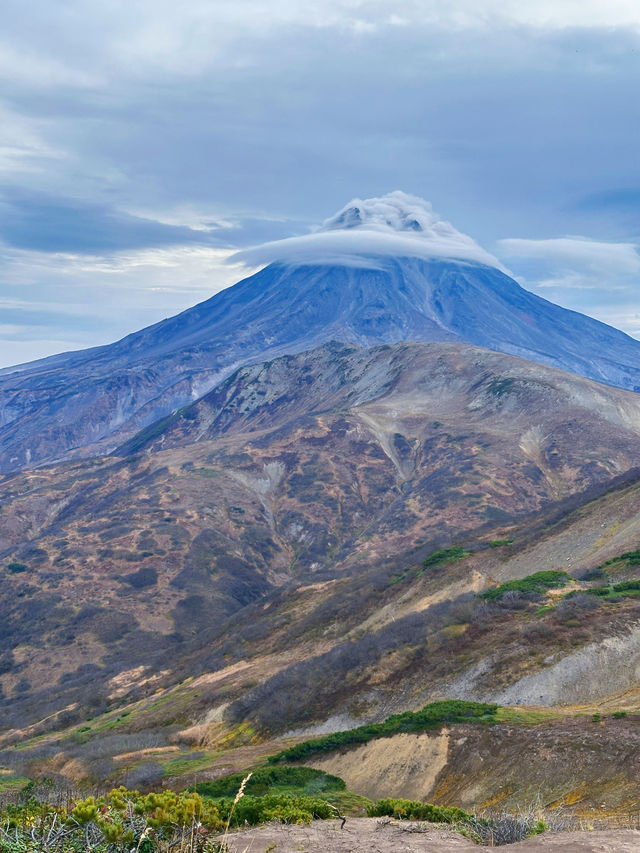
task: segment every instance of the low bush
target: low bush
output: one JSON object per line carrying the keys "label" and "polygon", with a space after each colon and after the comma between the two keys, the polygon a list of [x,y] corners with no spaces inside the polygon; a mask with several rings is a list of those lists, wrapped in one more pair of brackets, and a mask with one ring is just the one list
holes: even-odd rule
{"label": "low bush", "polygon": [[369,817],[389,816],[394,818],[437,823],[455,824],[460,831],[479,842],[493,847],[514,843],[545,832],[547,828],[546,823],[536,813],[516,814],[504,814],[499,816],[481,817],[466,812],[456,807],[443,807],[404,799],[386,798],[378,801],[366,809]]}
{"label": "low bush", "polygon": [[555,609],[555,617],[561,621],[568,619],[580,619],[585,612],[597,610],[601,605],[601,601],[595,596],[586,594],[582,592],[570,593],[559,602]]}
{"label": "low bush", "polygon": [[278,821],[284,823],[306,824],[315,819],[328,819],[335,816],[335,812],[331,805],[322,798],[302,795],[294,796],[287,794],[268,794],[260,797],[244,796],[236,802],[231,798],[212,801],[221,818],[232,827],[239,827],[246,824],[255,825],[270,821]]}
{"label": "low bush", "polygon": [[632,580],[604,586],[595,587],[584,591],[590,595],[597,596],[609,601],[617,601],[629,597],[636,597],[640,596],[640,580]]}
{"label": "low bush", "polygon": [[189,850],[193,853],[204,853],[209,836],[224,829],[225,823],[216,805],[201,798],[197,793],[164,791],[145,795],[122,787],[112,791],[105,797],[92,797],[62,805],[45,804],[33,796],[20,804],[9,804],[0,815],[0,850],[18,853],[92,850],[96,853],[128,853],[133,850],[143,853],[172,849]]}
{"label": "low bush", "polygon": [[452,546],[451,548],[439,549],[431,553],[423,560],[422,567],[426,570],[452,562],[463,559],[469,555],[462,546]]}
{"label": "low bush", "polygon": [[543,833],[548,829],[546,821],[535,811],[527,811],[516,814],[505,813],[482,818],[474,817],[468,822],[468,830],[471,836],[484,845],[494,847],[512,844]]}
{"label": "low bush", "polygon": [[615,564],[615,563],[625,561],[628,567],[640,566],[640,548],[634,549],[636,550],[621,553],[620,555],[606,561],[602,566],[607,566]]}
{"label": "low bush", "polygon": [[507,592],[536,593],[541,594],[546,592],[550,589],[566,586],[571,580],[570,576],[564,571],[547,570],[538,572],[524,578],[508,581],[498,586],[486,590],[480,594],[481,598],[490,601],[496,601],[502,598]]}
{"label": "low bush", "polygon": [[522,610],[528,608],[530,600],[528,595],[518,590],[509,590],[504,593],[500,599],[500,603],[504,608],[512,610]]}
{"label": "low bush", "polygon": [[631,580],[629,581],[625,581],[614,584],[613,588],[615,592],[631,592],[635,593],[640,592],[640,580]]}
{"label": "low bush", "polygon": [[456,807],[442,807],[405,799],[385,798],[377,801],[367,808],[367,816],[372,817],[390,816],[399,819],[406,819],[449,824],[469,821],[471,815]]}
{"label": "low bush", "polygon": [[[306,767],[271,766],[258,769],[253,772],[245,787],[246,794],[257,797],[270,793],[275,789],[292,789],[300,793],[313,794],[325,792],[345,790],[345,782],[338,777],[315,769]],[[237,773],[216,780],[197,783],[194,789],[200,794],[210,798],[233,797],[239,789],[245,774]]]}

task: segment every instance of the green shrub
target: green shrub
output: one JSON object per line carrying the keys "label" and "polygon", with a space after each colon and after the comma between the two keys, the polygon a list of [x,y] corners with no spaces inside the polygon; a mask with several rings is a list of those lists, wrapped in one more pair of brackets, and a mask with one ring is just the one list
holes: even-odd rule
{"label": "green shrub", "polygon": [[617,583],[613,585],[613,590],[616,592],[640,592],[640,580],[631,580]]}
{"label": "green shrub", "polygon": [[548,831],[548,826],[544,820],[540,819],[534,823],[532,827],[527,834],[527,837],[530,837],[538,835],[543,834]]}
{"label": "green shrub", "polygon": [[608,586],[602,586],[598,587],[595,587],[584,591],[590,594],[596,596],[605,597],[609,595],[612,591],[612,587]]}
{"label": "green shrub", "polygon": [[28,566],[23,563],[14,561],[7,564],[7,568],[9,572],[14,573],[20,573],[24,572],[28,570]]}
{"label": "green shrub", "polygon": [[462,546],[454,546],[444,549],[439,549],[429,554],[422,563],[423,569],[427,570],[444,564],[463,559],[469,555]]}
{"label": "green shrub", "polygon": [[465,551],[462,546],[454,546],[444,549],[439,549],[430,553],[423,561],[420,568],[416,569],[408,568],[402,572],[391,577],[387,585],[391,586],[409,580],[421,577],[425,572],[464,558],[469,556],[469,552]]}
{"label": "green shrub", "polygon": [[471,818],[471,815],[456,807],[442,807],[410,800],[393,798],[385,798],[377,801],[367,808],[367,816],[372,817],[390,816],[395,818],[442,823],[455,823],[467,821]]}
{"label": "green shrub", "polygon": [[608,560],[601,565],[605,566],[609,566],[621,561],[626,561],[628,567],[640,566],[640,548],[630,551],[622,553],[618,556]]}
{"label": "green shrub", "polygon": [[457,829],[465,835],[484,845],[497,846],[514,843],[529,837],[544,833],[547,829],[545,822],[530,815],[513,815],[505,814],[497,816],[483,817],[468,813],[459,808],[436,806],[432,804],[397,798],[383,798],[367,808],[367,814],[371,817],[389,816],[399,819],[451,824],[455,824]]}
{"label": "green shrub", "polygon": [[624,711],[617,711],[612,714],[613,718],[617,719],[621,719],[626,717],[628,712]]}
{"label": "green shrub", "polygon": [[593,722],[600,722],[602,718],[600,713],[594,713],[591,718]]}
{"label": "green shrub", "polygon": [[605,586],[594,587],[583,591],[586,593],[601,597],[608,601],[618,601],[628,597],[635,597],[640,596],[640,580],[631,580]]}
{"label": "green shrub", "polygon": [[[284,766],[280,767],[270,766],[255,770],[245,787],[246,794],[255,797],[260,797],[272,792],[276,789],[294,789],[298,792],[308,794],[318,794],[322,792],[341,791],[346,790],[345,782],[340,778],[313,768]],[[199,794],[211,798],[234,797],[247,773],[236,773],[216,780],[197,783],[194,787]]]}
{"label": "green shrub", "polygon": [[543,593],[550,589],[566,586],[571,579],[567,572],[563,571],[548,570],[538,572],[524,578],[506,582],[498,586],[486,590],[480,594],[481,598],[490,601],[497,601],[507,592],[513,591]]}
{"label": "green shrub", "polygon": [[502,539],[491,540],[488,545],[492,548],[496,548],[506,546],[512,544],[514,540],[506,538]]}
{"label": "green shrub", "polygon": [[223,820],[230,820],[230,826],[256,825],[268,821],[279,821],[285,823],[309,823],[314,819],[327,819],[333,817],[335,813],[330,804],[325,800],[318,797],[302,796],[294,796],[286,794],[268,794],[260,797],[244,796],[234,805],[234,799],[227,798],[214,801],[216,809]]}
{"label": "green shrub", "polygon": [[[207,836],[221,831],[226,826],[215,804],[203,800],[197,793],[165,791],[143,795],[136,791],[121,787],[112,791],[105,797],[90,797],[63,806],[44,803],[34,796],[27,797],[21,804],[10,804],[0,811],[0,824],[2,835],[0,850],[7,853],[32,853],[50,851],[77,853],[90,849],[98,853],[128,853],[133,850],[143,853],[154,853],[161,850],[186,850],[188,845],[192,853],[203,850]],[[196,848],[192,843],[196,832],[202,843]]]}
{"label": "green shrub", "polygon": [[498,709],[498,705],[452,700],[448,700],[429,704],[417,712],[406,712],[390,716],[384,723],[369,724],[345,731],[333,733],[320,738],[306,741],[284,750],[268,758],[269,763],[303,760],[309,756],[333,751],[345,746],[364,743],[379,737],[389,737],[397,733],[414,732],[421,732],[445,723],[484,722],[493,722]]}

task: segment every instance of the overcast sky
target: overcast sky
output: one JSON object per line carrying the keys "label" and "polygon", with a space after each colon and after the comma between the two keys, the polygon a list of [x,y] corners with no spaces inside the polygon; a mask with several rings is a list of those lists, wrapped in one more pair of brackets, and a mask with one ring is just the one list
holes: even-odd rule
{"label": "overcast sky", "polygon": [[56,352],[104,343],[192,305],[245,275],[247,268],[227,260],[236,250],[271,240],[303,235],[354,197],[380,196],[397,189],[428,199],[438,213],[495,255],[526,287],[558,303],[586,312],[640,338],[640,5],[634,0],[360,0],[184,0],[58,0],[4,0],[0,41],[0,367]]}

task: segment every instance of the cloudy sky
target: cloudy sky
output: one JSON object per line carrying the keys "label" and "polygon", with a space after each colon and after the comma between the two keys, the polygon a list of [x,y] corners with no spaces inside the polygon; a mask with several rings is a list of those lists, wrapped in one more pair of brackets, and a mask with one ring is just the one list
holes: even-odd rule
{"label": "cloudy sky", "polygon": [[526,287],[556,302],[589,313],[640,338],[640,6],[633,0],[361,0],[185,0],[33,1],[3,0],[0,53],[0,367],[63,350],[104,343],[192,305],[245,275],[248,268],[229,258],[238,250],[270,240],[304,235],[354,197],[379,196],[398,188],[429,200],[437,212],[496,256]]}

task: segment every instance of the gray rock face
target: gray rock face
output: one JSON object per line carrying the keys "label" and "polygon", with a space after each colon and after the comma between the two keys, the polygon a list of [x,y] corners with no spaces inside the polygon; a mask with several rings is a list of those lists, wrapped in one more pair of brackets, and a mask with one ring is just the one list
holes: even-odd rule
{"label": "gray rock face", "polygon": [[275,263],[191,309],[131,335],[112,345],[61,355],[0,371],[0,471],[11,471],[74,455],[86,456],[113,449],[142,428],[207,393],[238,367],[289,353],[297,353],[331,340],[368,346],[405,340],[466,342],[552,365],[622,388],[640,391],[640,342],[594,320],[559,307],[520,288],[515,281],[493,267],[462,262],[411,258],[355,258],[348,266],[312,264],[293,266]]}

